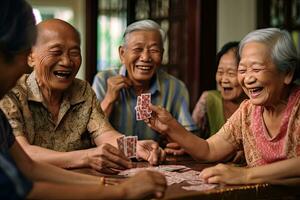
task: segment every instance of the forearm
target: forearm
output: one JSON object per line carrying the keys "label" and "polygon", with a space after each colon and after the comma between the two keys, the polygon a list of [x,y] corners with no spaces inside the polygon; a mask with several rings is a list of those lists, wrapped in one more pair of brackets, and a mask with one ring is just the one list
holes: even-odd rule
{"label": "forearm", "polygon": [[82,174],[77,173],[65,170],[49,164],[48,163],[38,162],[33,160],[28,156],[16,141],[12,147],[11,146],[10,152],[18,167],[30,180],[37,181],[47,181],[61,183],[67,183],[90,184],[100,184],[101,181],[99,177]]}
{"label": "forearm", "polygon": [[81,150],[66,152],[60,152],[33,145],[24,145],[22,146],[26,153],[33,159],[37,161],[45,162],[62,168],[68,169],[73,168],[84,167],[88,166],[87,158],[87,154],[89,150]]}
{"label": "forearm", "polygon": [[122,136],[120,133],[113,129],[108,130],[103,132],[98,136],[94,139],[94,141],[97,146],[99,146],[105,143],[108,143],[116,147],[118,147],[117,142],[117,138],[118,138]]}
{"label": "forearm", "polygon": [[66,170],[57,167],[46,163],[33,161],[33,162],[30,169],[31,173],[27,173],[25,172],[32,180],[52,182],[64,184],[95,184],[100,185],[101,181],[100,177],[83,174]]}
{"label": "forearm", "polygon": [[202,160],[209,161],[218,161],[225,158],[229,155],[234,151],[234,147],[229,143],[221,137],[216,134],[206,140],[203,139],[193,134],[188,131],[175,120],[172,120],[168,125],[168,135],[171,139],[179,144],[187,153],[191,155],[194,159],[202,161]]}
{"label": "forearm", "polygon": [[290,159],[273,163],[257,167],[255,167],[247,169],[248,171],[248,181],[246,182],[253,183],[267,183],[282,184],[286,184],[288,183],[293,184],[297,183],[300,184],[300,158],[292,158],[294,159]]}
{"label": "forearm", "polygon": [[67,184],[67,185],[51,183],[39,182],[35,182],[32,190],[27,197],[29,199],[45,199],[46,196],[48,200],[49,199],[121,199],[124,195],[123,189],[119,187],[115,187],[107,186],[106,187],[98,185],[81,185]]}
{"label": "forearm", "polygon": [[171,140],[176,142],[177,143],[189,154],[195,159],[198,160],[210,160],[213,158],[210,158],[209,153],[209,146],[206,140],[204,140],[193,134],[189,132],[175,120],[172,120],[169,125],[168,135],[171,139]]}
{"label": "forearm", "polygon": [[109,117],[112,111],[113,106],[113,102],[109,100],[106,99],[108,98],[104,98],[102,102],[101,103],[101,108],[105,114],[106,117]]}

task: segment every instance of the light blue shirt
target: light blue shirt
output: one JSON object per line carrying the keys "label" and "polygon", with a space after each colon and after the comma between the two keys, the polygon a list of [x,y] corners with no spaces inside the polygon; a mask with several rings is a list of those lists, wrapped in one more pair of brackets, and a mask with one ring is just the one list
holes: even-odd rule
{"label": "light blue shirt", "polygon": [[[177,121],[190,131],[197,131],[198,129],[196,125],[193,121],[189,109],[189,95],[186,87],[184,83],[171,75],[162,70],[158,70],[151,83],[149,92],[151,93],[151,103],[155,105],[159,105],[167,109]],[[114,104],[112,112],[110,116],[110,122],[115,129],[127,136],[136,135],[140,139],[152,139],[162,143],[162,136],[147,126],[144,121],[137,121],[135,108],[137,99],[137,97],[133,88],[123,88],[120,92],[120,97]],[[93,87],[97,96],[97,97],[101,102],[104,98],[107,90],[107,78],[118,75],[126,76],[127,74],[126,68],[123,66],[119,69],[113,69],[99,72],[94,78]]]}

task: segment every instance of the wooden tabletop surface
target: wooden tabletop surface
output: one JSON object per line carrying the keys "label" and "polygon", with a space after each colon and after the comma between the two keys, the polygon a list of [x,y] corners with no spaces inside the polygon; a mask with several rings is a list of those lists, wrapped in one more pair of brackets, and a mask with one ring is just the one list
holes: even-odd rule
{"label": "wooden tabletop surface", "polygon": [[[232,200],[239,199],[289,199],[300,199],[300,187],[282,186],[275,186],[267,184],[241,185],[232,186],[226,185],[221,185],[213,189],[205,191],[189,191],[182,189],[182,186],[186,186],[190,184],[183,182],[182,183],[174,184],[168,187],[164,197],[164,199],[182,199],[186,200],[191,199],[228,199]],[[171,157],[173,156],[167,158],[167,160],[164,164],[180,165],[184,165],[194,170],[199,171],[207,167],[215,165],[212,163],[205,163],[197,162],[186,156],[182,157]],[[122,179],[122,177],[117,175],[105,175],[98,172],[92,169],[86,168],[74,170],[83,173],[90,174],[100,176],[105,176],[109,178],[108,182],[114,183],[114,180]],[[146,162],[136,162],[137,167],[147,167],[150,165]]]}

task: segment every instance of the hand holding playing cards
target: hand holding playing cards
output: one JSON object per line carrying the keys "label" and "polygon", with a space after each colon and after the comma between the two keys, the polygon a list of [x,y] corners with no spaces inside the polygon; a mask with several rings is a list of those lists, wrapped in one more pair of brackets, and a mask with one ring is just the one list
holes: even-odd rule
{"label": "hand holding playing cards", "polygon": [[124,199],[136,199],[155,198],[159,198],[163,197],[165,191],[167,186],[167,183],[165,177],[161,174],[157,172],[151,171],[143,171],[130,178],[126,181],[121,184],[120,187],[124,187],[125,193]]}
{"label": "hand holding playing cards", "polygon": [[118,150],[118,149],[113,146],[109,144],[104,144],[95,148],[89,149],[87,156],[87,161],[89,166],[94,169],[96,170],[104,173],[115,174],[119,172],[119,170],[123,170],[132,167],[132,164],[130,160],[124,156],[125,155]]}
{"label": "hand holding playing cards", "polygon": [[137,157],[143,159],[147,161],[152,165],[157,165],[165,160],[165,155],[166,157],[164,150],[162,150],[156,142],[152,140],[141,140],[137,142]]}
{"label": "hand holding playing cards", "polygon": [[163,133],[161,134],[166,134],[169,129],[169,126],[170,122],[175,121],[176,121],[168,111],[164,108],[163,108],[150,104],[149,106],[152,111],[152,115],[150,119],[146,119],[145,122],[151,128],[158,132]]}

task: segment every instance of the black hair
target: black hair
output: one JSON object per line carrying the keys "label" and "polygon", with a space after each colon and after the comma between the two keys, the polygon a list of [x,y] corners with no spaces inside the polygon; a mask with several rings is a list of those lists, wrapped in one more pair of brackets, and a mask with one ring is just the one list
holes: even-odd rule
{"label": "black hair", "polygon": [[36,38],[37,32],[35,24],[35,20],[31,6],[24,0],[1,0],[0,5],[0,11],[1,15],[0,20],[0,53],[7,62],[11,61],[15,55],[23,51],[29,50],[35,42]]}
{"label": "black hair", "polygon": [[236,55],[236,59],[238,63],[239,59],[238,56],[238,52],[239,42],[237,41],[232,41],[230,42],[229,42],[223,45],[223,46],[219,52],[217,53],[216,58],[216,68],[218,68],[219,63],[222,56],[231,50],[233,50]]}

